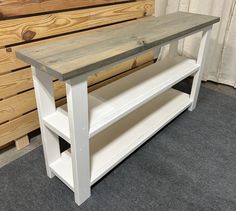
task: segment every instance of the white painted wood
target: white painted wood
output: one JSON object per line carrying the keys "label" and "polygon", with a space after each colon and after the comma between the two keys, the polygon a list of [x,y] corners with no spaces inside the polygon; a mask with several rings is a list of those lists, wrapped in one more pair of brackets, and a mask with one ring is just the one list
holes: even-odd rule
{"label": "white painted wood", "polygon": [[176,57],[174,56],[178,56],[178,50],[179,40],[177,40],[170,43],[169,53],[169,56]]}
{"label": "white painted wood", "polygon": [[[175,84],[187,77],[198,70],[199,66],[194,60],[187,59],[183,57],[176,57],[174,58],[168,58],[149,66],[130,75],[98,89],[90,93],[89,94],[89,119],[90,121],[89,136],[92,137],[104,129],[139,107],[170,88]],[[66,105],[61,107],[54,113],[44,118],[44,121],[47,126],[70,143],[69,126],[67,116]]]}
{"label": "white painted wood", "polygon": [[56,111],[55,104],[53,89],[52,77],[46,73],[41,71],[36,70],[34,67],[32,67],[33,79],[35,93],[37,105],[39,116],[40,127],[42,136],[43,147],[46,166],[47,173],[48,177],[52,178],[54,175],[49,166],[49,165],[60,157],[60,153],[59,142],[58,136],[50,130],[45,126],[42,119],[47,116],[55,112]]}
{"label": "white painted wood", "polygon": [[82,204],[85,200],[89,198],[91,194],[90,191],[90,179],[89,144],[88,118],[88,97],[87,82],[86,78],[80,77],[76,77],[67,81],[66,80],[66,85],[67,101],[69,125],[70,137],[71,149],[73,172],[73,179],[74,189],[75,201],[78,205]]}
{"label": "white painted wood", "polygon": [[[91,185],[96,182],[125,158],[145,142],[158,131],[191,105],[191,102],[188,95],[179,91],[171,89],[164,93],[120,120],[105,130],[93,137],[90,141],[91,178],[90,183]],[[61,158],[49,166],[60,179],[73,190],[74,184],[73,185],[72,163],[70,154],[70,150],[63,153]]]}
{"label": "white painted wood", "polygon": [[159,46],[153,49],[154,56],[154,60],[157,60],[155,61],[159,60],[160,54],[161,52],[161,48],[163,47]]}
{"label": "white painted wood", "polygon": [[199,72],[198,70],[194,76],[192,88],[190,96],[191,101],[192,99],[192,104],[190,108],[188,109],[191,111],[193,111],[196,107],[198,97],[201,83],[202,76],[204,71],[204,67],[206,62],[206,58],[209,45],[211,31],[212,29],[212,27],[205,29],[203,32],[202,38],[198,54],[197,63],[198,64],[200,65]]}
{"label": "white painted wood", "polygon": [[167,4],[168,6],[168,0],[155,0],[155,8],[153,16],[158,17],[158,16],[162,16],[166,14]]}

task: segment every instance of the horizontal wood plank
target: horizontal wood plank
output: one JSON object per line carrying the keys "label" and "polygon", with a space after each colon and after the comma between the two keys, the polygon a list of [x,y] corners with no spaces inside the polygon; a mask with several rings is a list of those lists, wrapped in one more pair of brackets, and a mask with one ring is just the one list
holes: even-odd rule
{"label": "horizontal wood plank", "polygon": [[31,73],[31,68],[27,68],[25,69],[19,70],[8,74],[0,75],[0,99],[8,98],[9,97],[17,94],[28,89],[34,88],[33,87],[33,85]]}
{"label": "horizontal wood plank", "polygon": [[[77,34],[82,34],[86,35],[88,33],[92,33],[90,32],[95,31],[98,29],[95,29],[86,31],[83,32],[75,33],[68,35],[51,38],[35,42],[32,42],[19,45],[0,49],[0,75],[5,74],[17,69],[26,67],[29,65],[24,62],[23,61],[16,58],[15,51],[24,48],[28,47],[32,47],[39,44],[39,43],[43,44],[44,43],[52,42],[60,40],[64,38],[75,39]],[[128,19],[130,19],[129,15],[133,16],[133,15],[129,13],[133,13],[132,11],[124,10],[123,9],[123,13],[127,13],[126,15]],[[107,19],[114,11],[112,7],[110,13],[106,12],[102,15],[107,16]],[[57,35],[61,35],[60,34],[65,32],[63,27],[58,31]],[[89,14],[86,9],[84,11],[84,15],[88,14],[87,15],[89,18]],[[93,18],[96,19],[95,17],[91,16],[90,19],[92,20]],[[110,19],[115,20],[116,18],[115,16]],[[154,2],[149,0],[145,2],[150,2]],[[94,21],[95,25],[97,22],[95,19]],[[11,23],[14,23],[13,19]],[[138,14],[135,11],[136,15]],[[84,22],[82,18],[82,22]],[[0,21],[0,25],[1,27],[1,23]],[[1,33],[0,31],[0,35],[1,37]],[[143,11],[142,7],[141,10]]]}
{"label": "horizontal wood plank", "polygon": [[[128,57],[160,45],[165,44],[175,39],[181,38],[199,30],[212,25],[220,20],[219,18],[211,16],[201,15],[189,13],[179,12],[160,17],[148,17],[124,23],[118,26],[111,26],[99,31],[93,32],[86,36],[78,35],[78,39],[64,39],[59,41],[43,44],[17,51],[17,57],[43,71],[47,72],[60,80],[67,80],[76,76],[84,74],[88,75],[98,72],[99,68],[119,61]],[[89,39],[89,44],[85,45],[83,43]]]}
{"label": "horizontal wood plank", "polygon": [[16,69],[25,67],[28,66],[30,66],[21,60],[17,59],[15,55],[15,51],[14,47],[12,48],[1,48],[0,51],[0,75],[2,75],[11,72],[11,71]]}
{"label": "horizontal wood plank", "polygon": [[[37,110],[33,110],[35,111],[30,112],[4,124],[1,124],[0,127],[0,132],[1,130],[0,137],[0,147],[1,147],[9,143],[10,142],[19,138],[39,128],[39,123]],[[65,98],[58,100],[56,103],[57,106],[61,106],[61,105],[65,104],[66,100]]]}
{"label": "horizontal wood plank", "polygon": [[57,37],[45,39],[40,41],[36,41],[28,43],[26,43],[10,47],[0,49],[0,75],[2,75],[10,72],[17,69],[22,68],[29,66],[28,64],[17,58],[16,57],[15,51],[17,50],[24,49],[24,48],[36,46],[36,45],[41,44],[57,41],[66,38],[75,39],[77,34],[86,34],[98,29],[91,29],[93,30],[82,31],[84,32],[79,32],[67,35],[65,35]]}
{"label": "horizontal wood plank", "polygon": [[32,111],[34,112],[31,112],[18,118],[8,122],[0,125],[0,132],[1,130],[0,137],[0,147],[5,145],[10,142],[25,135],[30,132],[39,128],[38,115],[37,111]]}
{"label": "horizontal wood plank", "polygon": [[[25,69],[19,70],[8,74],[0,75],[0,99],[8,98],[26,90],[33,88],[33,85],[31,73],[31,68],[27,68]],[[99,82],[107,79],[123,72],[126,71],[143,64],[152,60],[154,56],[152,51],[147,52],[147,53],[140,55],[135,58],[130,59],[115,66],[111,68],[90,76],[88,81],[89,85],[92,85]]]}
{"label": "horizontal wood plank", "polygon": [[93,6],[104,5],[129,1],[130,0],[93,0],[95,1],[87,0],[79,0],[81,1],[75,0],[42,0],[38,1],[32,0],[1,0],[0,3],[0,18],[4,18],[16,16],[26,15],[40,13],[45,12],[49,12],[68,9],[82,8],[84,7]]}
{"label": "horizontal wood plank", "polygon": [[[82,32],[72,33],[74,34],[65,35],[57,37],[45,39],[40,41],[36,41],[22,44],[6,48],[4,48],[0,49],[0,75],[2,75],[10,72],[17,69],[22,68],[29,66],[28,64],[17,58],[15,53],[17,49],[18,50],[30,47],[36,46],[39,44],[44,44],[61,40],[65,38],[72,39],[70,40],[76,39],[78,35],[88,35],[92,32],[94,31],[98,31],[100,29],[90,29],[92,30],[87,30]],[[87,42],[83,42],[84,45],[88,43],[88,40]],[[118,22],[117,25],[120,25]],[[106,28],[106,26],[102,27],[105,28]]]}
{"label": "horizontal wood plank", "polygon": [[15,21],[9,20],[0,21],[0,46],[4,46],[18,43],[57,35],[63,33],[73,32],[77,31],[105,25],[119,22],[136,18],[140,18],[146,15],[153,13],[153,0],[144,0],[142,1],[119,4],[88,9],[71,11],[51,14],[49,15],[42,15],[24,18],[20,18],[13,20]]}
{"label": "horizontal wood plank", "polygon": [[[0,101],[0,124],[8,120],[11,120],[26,113],[35,109],[36,107],[35,94],[33,89],[29,91],[27,91],[7,99]],[[56,94],[55,98],[57,99],[61,98],[65,96],[64,84],[59,81],[58,81],[54,83],[54,89]]]}

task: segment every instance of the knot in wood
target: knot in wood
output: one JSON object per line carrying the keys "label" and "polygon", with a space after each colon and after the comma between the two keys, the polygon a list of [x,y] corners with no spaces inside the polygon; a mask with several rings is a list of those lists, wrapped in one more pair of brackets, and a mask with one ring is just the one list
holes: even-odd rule
{"label": "knot in wood", "polygon": [[137,38],[137,43],[141,45],[145,45],[145,39],[141,37],[142,38]]}
{"label": "knot in wood", "polygon": [[22,36],[23,40],[28,41],[32,40],[35,36],[36,34],[36,32],[29,30],[28,30],[22,34],[24,35]]}
{"label": "knot in wood", "polygon": [[12,48],[8,47],[6,48],[6,52],[10,52],[8,53],[12,52]]}

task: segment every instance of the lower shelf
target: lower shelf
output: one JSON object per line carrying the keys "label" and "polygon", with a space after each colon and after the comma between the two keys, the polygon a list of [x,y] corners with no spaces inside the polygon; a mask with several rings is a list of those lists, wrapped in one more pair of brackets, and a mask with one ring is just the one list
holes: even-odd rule
{"label": "lower shelf", "polygon": [[[120,162],[140,146],[158,131],[178,115],[191,105],[189,95],[173,89],[171,89],[157,97],[120,120],[100,133],[91,138],[90,144],[91,186]],[[62,153],[61,158],[50,165],[52,170],[67,186],[73,190],[73,184],[72,163],[70,149]]]}

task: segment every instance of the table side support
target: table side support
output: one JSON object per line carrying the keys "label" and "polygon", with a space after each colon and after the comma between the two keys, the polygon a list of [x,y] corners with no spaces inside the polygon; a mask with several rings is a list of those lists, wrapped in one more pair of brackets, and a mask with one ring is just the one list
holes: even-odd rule
{"label": "table side support", "polygon": [[66,81],[66,88],[67,98],[68,114],[70,131],[71,151],[72,161],[73,175],[74,189],[75,201],[78,205],[82,204],[85,200],[89,198],[91,194],[90,191],[90,164],[89,141],[88,102],[87,78],[80,76]]}
{"label": "table side support", "polygon": [[173,57],[178,56],[178,50],[179,40],[175,40],[170,43],[169,51],[169,55]]}
{"label": "table side support", "polygon": [[210,38],[212,27],[212,26],[210,27],[205,29],[203,32],[202,36],[199,50],[197,60],[197,64],[199,64],[199,71],[196,72],[194,76],[193,81],[190,97],[191,102],[192,100],[192,104],[189,108],[190,111],[192,111],[196,108],[197,102],[198,97],[201,83],[202,76],[204,71],[204,67],[206,62],[207,53],[208,51]]}
{"label": "table side support", "polygon": [[39,118],[40,127],[41,131],[43,146],[45,160],[47,173],[48,177],[52,178],[54,175],[50,168],[50,164],[60,158],[60,156],[59,137],[45,126],[43,122],[44,117],[53,113],[56,111],[54,95],[52,77],[46,73],[42,71],[38,70],[34,67],[32,67],[32,74],[36,99]]}
{"label": "table side support", "polygon": [[163,47],[159,46],[158,46],[154,48],[153,49],[154,60],[155,62],[158,61],[160,58],[161,48]]}

